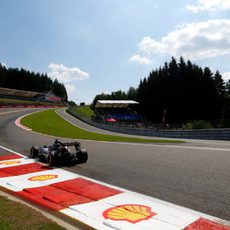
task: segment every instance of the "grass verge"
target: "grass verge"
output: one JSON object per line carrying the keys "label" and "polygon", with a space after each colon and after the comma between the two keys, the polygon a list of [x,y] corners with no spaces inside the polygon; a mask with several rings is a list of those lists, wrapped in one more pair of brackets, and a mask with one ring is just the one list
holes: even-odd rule
{"label": "grass verge", "polygon": [[37,230],[64,230],[66,229],[60,226],[56,223],[43,216],[41,213],[25,205],[8,199],[6,197],[0,196],[0,202],[1,206],[0,211],[0,229],[3,230],[15,230],[13,229],[22,230],[32,230],[30,229]]}
{"label": "grass verge", "polygon": [[100,141],[125,142],[151,143],[184,143],[184,141],[174,140],[147,139],[118,136],[108,135],[95,133],[83,130],[71,124],[56,114],[54,109],[44,111],[35,113],[34,113],[25,117],[20,121],[25,126],[30,128],[34,131],[41,133],[55,136],[60,137],[79,139],[93,140]]}
{"label": "grass verge", "polygon": [[72,108],[72,112],[81,116],[87,117],[87,118],[91,119],[91,118],[96,116],[95,112],[90,108],[91,107],[87,105],[87,106],[74,107]]}

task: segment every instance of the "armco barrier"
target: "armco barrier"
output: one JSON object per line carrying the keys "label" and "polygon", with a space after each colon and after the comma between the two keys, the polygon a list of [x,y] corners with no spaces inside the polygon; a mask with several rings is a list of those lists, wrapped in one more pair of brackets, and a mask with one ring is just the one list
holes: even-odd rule
{"label": "armco barrier", "polygon": [[213,140],[230,140],[230,128],[212,129],[187,130],[158,130],[150,129],[138,128],[134,128],[118,126],[104,124],[96,122],[84,117],[81,117],[77,115],[70,110],[66,110],[73,116],[95,127],[110,131],[115,132],[134,135],[145,136],[163,137],[170,138],[200,139]]}

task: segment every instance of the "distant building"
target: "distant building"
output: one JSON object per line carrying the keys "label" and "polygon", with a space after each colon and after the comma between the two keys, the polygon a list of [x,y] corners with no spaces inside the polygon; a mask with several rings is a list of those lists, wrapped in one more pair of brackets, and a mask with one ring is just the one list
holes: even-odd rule
{"label": "distant building", "polygon": [[62,98],[55,95],[52,90],[47,91],[43,92],[42,98],[43,97],[42,99],[45,101],[54,102],[62,102]]}
{"label": "distant building", "polygon": [[52,91],[53,90],[46,91],[42,93],[29,91],[13,89],[0,87],[0,97],[15,99],[24,100],[28,100],[37,101],[57,103],[62,103],[63,101],[63,99],[62,98],[55,95]]}

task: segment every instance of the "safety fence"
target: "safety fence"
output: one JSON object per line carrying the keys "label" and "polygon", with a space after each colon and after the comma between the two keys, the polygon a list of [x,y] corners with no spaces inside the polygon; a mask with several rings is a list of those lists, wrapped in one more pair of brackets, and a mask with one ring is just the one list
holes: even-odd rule
{"label": "safety fence", "polygon": [[182,130],[159,130],[144,128],[136,128],[119,126],[106,124],[101,123],[93,121],[90,119],[72,112],[71,109],[66,110],[73,116],[89,124],[98,128],[110,131],[115,132],[133,135],[146,136],[163,137],[168,138],[197,139],[218,140],[230,140],[230,128],[205,129]]}

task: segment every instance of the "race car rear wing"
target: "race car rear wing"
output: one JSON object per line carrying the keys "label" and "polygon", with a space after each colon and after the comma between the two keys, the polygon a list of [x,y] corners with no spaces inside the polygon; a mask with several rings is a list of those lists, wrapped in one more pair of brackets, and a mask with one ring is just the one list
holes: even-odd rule
{"label": "race car rear wing", "polygon": [[81,146],[80,142],[68,142],[64,143],[60,142],[58,143],[62,146],[75,146],[76,151],[77,150],[80,150]]}
{"label": "race car rear wing", "polygon": [[74,145],[79,144],[79,142],[68,142],[64,143],[60,142],[60,145],[67,146],[76,146]]}

